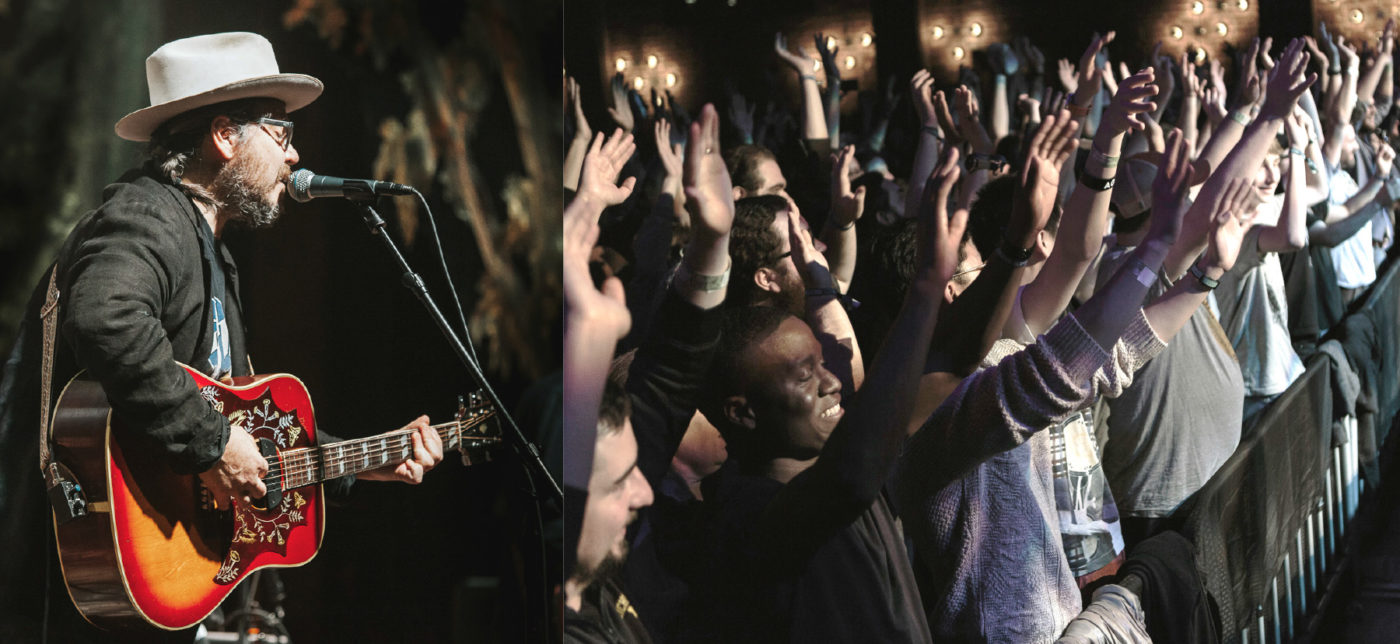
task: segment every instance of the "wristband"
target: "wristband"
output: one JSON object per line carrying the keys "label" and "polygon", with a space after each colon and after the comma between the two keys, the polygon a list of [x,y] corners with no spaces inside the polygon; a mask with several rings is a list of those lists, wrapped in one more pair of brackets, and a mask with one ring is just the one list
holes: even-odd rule
{"label": "wristband", "polygon": [[852,229],[855,225],[857,221],[853,220],[847,224],[843,226],[835,227],[835,231],[846,231]]}
{"label": "wristband", "polygon": [[1119,164],[1120,156],[1116,155],[1110,156],[1103,153],[1091,146],[1089,159],[1097,162],[1105,169],[1115,168]]}
{"label": "wristband", "polygon": [[857,300],[840,292],[837,288],[833,287],[806,288],[806,297],[831,297],[839,301],[846,310],[852,310],[858,308],[861,303]]}
{"label": "wristband", "polygon": [[1115,184],[1116,177],[1104,178],[1090,176],[1087,173],[1080,176],[1080,184],[1094,191],[1100,192],[1110,190]]}
{"label": "wristband", "polygon": [[1090,110],[1090,106],[1079,106],[1071,103],[1067,105],[1065,109],[1068,110],[1072,117],[1082,118],[1087,116]]}
{"label": "wristband", "polygon": [[817,79],[814,74],[807,74],[800,74],[801,79],[811,80],[816,83]]}
{"label": "wristband", "polygon": [[716,276],[693,273],[683,260],[678,267],[673,281],[684,288],[688,288],[702,292],[715,292],[726,288],[731,273],[732,261],[727,261],[726,267],[722,274]]}
{"label": "wristband", "polygon": [[1132,262],[1136,265],[1131,268],[1133,277],[1144,286],[1149,287],[1156,281],[1157,277],[1156,273],[1144,263],[1134,257]]}
{"label": "wristband", "polygon": [[1017,268],[1027,266],[1035,248],[1017,248],[1004,243],[995,250],[998,256],[1012,266]]}
{"label": "wristband", "polygon": [[1249,117],[1239,110],[1235,110],[1230,113],[1231,119],[1243,126],[1248,126],[1250,121]]}
{"label": "wristband", "polygon": [[921,131],[928,134],[941,141],[943,138],[940,130],[938,127],[927,125],[921,126]]}
{"label": "wristband", "polygon": [[988,170],[999,171],[1008,164],[1006,159],[999,155],[973,154],[969,156],[966,166],[967,170],[971,171],[982,170]]}
{"label": "wristband", "polygon": [[1209,290],[1215,290],[1219,285],[1219,281],[1211,278],[1205,275],[1204,271],[1200,269],[1197,265],[1193,264],[1189,270],[1190,274],[1197,279],[1202,286]]}
{"label": "wristband", "polygon": [[1299,156],[1301,157],[1306,156],[1304,150],[1296,147],[1289,147],[1289,154]]}

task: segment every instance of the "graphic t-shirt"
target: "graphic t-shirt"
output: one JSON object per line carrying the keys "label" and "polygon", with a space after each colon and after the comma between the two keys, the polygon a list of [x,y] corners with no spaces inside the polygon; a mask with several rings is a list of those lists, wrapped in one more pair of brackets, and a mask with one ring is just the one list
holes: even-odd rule
{"label": "graphic t-shirt", "polygon": [[206,223],[200,236],[206,263],[210,268],[210,278],[211,342],[208,365],[210,377],[219,379],[231,372],[232,368],[229,328],[225,308],[227,294],[226,279],[221,253],[217,250],[215,241]]}

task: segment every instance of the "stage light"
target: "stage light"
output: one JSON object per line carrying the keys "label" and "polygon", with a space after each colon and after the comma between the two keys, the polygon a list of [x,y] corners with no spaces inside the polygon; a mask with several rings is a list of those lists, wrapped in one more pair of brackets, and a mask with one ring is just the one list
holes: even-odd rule
{"label": "stage light", "polygon": [[626,60],[622,58],[617,58],[615,62],[615,67],[616,71],[621,72],[626,70],[627,64]]}
{"label": "stage light", "polygon": [[639,76],[634,78],[633,83],[634,89],[641,90],[645,85],[645,80]]}
{"label": "stage light", "polygon": [[834,37],[828,36],[826,39],[826,46],[828,50],[833,50],[837,47],[837,42]]}
{"label": "stage light", "polygon": [[1223,22],[1218,22],[1215,27],[1216,31],[1220,36],[1224,36],[1228,33],[1228,29],[1227,25]]}
{"label": "stage light", "polygon": [[665,77],[666,88],[671,88],[675,86],[677,82],[677,78],[676,74],[672,73],[667,73]]}
{"label": "stage light", "polygon": [[960,60],[964,58],[965,54],[964,50],[961,46],[957,46],[953,48],[953,54],[954,58]]}
{"label": "stage light", "polygon": [[1191,8],[1191,13],[1197,15],[1203,14],[1204,8],[1204,3],[1198,0],[1192,3]]}
{"label": "stage light", "polygon": [[1175,39],[1181,39],[1184,33],[1182,27],[1178,25],[1174,25],[1170,27],[1169,34]]}
{"label": "stage light", "polygon": [[733,7],[737,5],[737,0],[727,0],[727,4],[729,7]]}
{"label": "stage light", "polygon": [[1363,22],[1364,18],[1364,13],[1359,9],[1353,9],[1350,15],[1351,21],[1355,23],[1359,23]]}
{"label": "stage light", "polygon": [[656,68],[658,64],[658,57],[655,55],[649,55],[647,58],[647,64],[648,68]]}
{"label": "stage light", "polygon": [[945,34],[945,29],[941,26],[934,26],[932,29],[932,34],[935,39],[942,39]]}
{"label": "stage light", "polygon": [[862,47],[868,47],[872,44],[873,40],[873,36],[867,32],[861,33],[860,43]]}
{"label": "stage light", "polygon": [[820,71],[822,67],[820,59],[813,59],[813,72]]}
{"label": "stage light", "polygon": [[1242,11],[1248,10],[1249,6],[1248,0],[1237,0],[1236,5],[1237,8]]}
{"label": "stage light", "polygon": [[1207,59],[1207,54],[1204,48],[1197,46],[1194,49],[1194,60],[1195,64],[1200,65],[1205,63]]}
{"label": "stage light", "polygon": [[981,24],[977,22],[972,22],[969,28],[969,32],[972,37],[976,38],[981,36],[983,32],[983,28]]}
{"label": "stage light", "polygon": [[856,60],[853,56],[847,56],[844,61],[845,68],[849,70],[854,68]]}

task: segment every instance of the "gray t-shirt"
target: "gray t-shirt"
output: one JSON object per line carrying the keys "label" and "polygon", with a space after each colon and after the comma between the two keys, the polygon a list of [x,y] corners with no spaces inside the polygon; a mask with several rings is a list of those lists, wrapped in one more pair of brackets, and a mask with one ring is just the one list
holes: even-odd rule
{"label": "gray t-shirt", "polygon": [[[1167,517],[1188,497],[1201,487],[1233,453],[1239,443],[1244,391],[1240,368],[1223,331],[1207,307],[1202,305],[1164,350],[1138,371],[1131,385],[1115,398],[1105,400],[1108,439],[1101,442],[1102,463],[1122,517]],[[1105,284],[1133,249],[1113,245],[1111,237],[1098,269],[1097,284]],[[1161,276],[1149,290],[1148,301],[1154,300],[1171,286]]]}
{"label": "gray t-shirt", "polygon": [[1293,348],[1288,328],[1288,316],[1284,277],[1277,253],[1260,251],[1259,238],[1264,227],[1256,224],[1244,237],[1234,268],[1223,276],[1215,293],[1220,315],[1220,322],[1238,358],[1246,396],[1263,396],[1279,394],[1303,373],[1304,365]]}

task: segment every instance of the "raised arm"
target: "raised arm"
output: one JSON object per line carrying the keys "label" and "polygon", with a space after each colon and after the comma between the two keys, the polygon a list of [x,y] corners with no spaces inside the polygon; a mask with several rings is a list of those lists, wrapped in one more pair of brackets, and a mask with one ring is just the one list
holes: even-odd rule
{"label": "raised arm", "polygon": [[[1267,94],[1258,116],[1245,130],[1237,145],[1233,148],[1203,186],[1196,199],[1196,204],[1210,204],[1235,178],[1251,178],[1266,155],[1269,144],[1286,118],[1291,113],[1299,98],[1317,78],[1315,74],[1305,77],[1308,55],[1304,50],[1301,39],[1295,39],[1287,47],[1269,76]],[[1210,225],[1203,207],[1193,208],[1186,218],[1186,224],[1180,242],[1174,246],[1164,265],[1165,276],[1173,280],[1182,275],[1204,248]]]}
{"label": "raised arm", "polygon": [[805,309],[807,322],[822,346],[827,369],[841,381],[843,390],[849,392],[859,390],[865,378],[864,362],[849,318],[839,297],[841,292],[825,257],[814,245],[810,234],[803,226],[798,212],[789,208],[786,221],[793,263],[806,288]]}
{"label": "raised arm", "polygon": [[1395,24],[1393,19],[1387,21],[1377,46],[1374,58],[1370,62],[1370,66],[1361,73],[1357,83],[1357,90],[1358,102],[1369,105],[1374,104],[1376,91],[1382,76],[1390,70],[1394,43],[1394,34]]}
{"label": "raised arm", "polygon": [[1283,120],[1290,146],[1288,170],[1285,180],[1285,195],[1278,223],[1260,230],[1259,247],[1262,252],[1292,252],[1305,247],[1308,240],[1306,221],[1307,205],[1304,193],[1306,181],[1305,156],[1302,149],[1307,145],[1307,126],[1303,116],[1296,111]]}
{"label": "raised arm", "polygon": [[630,177],[620,186],[614,184],[622,166],[635,148],[631,135],[623,135],[620,129],[604,144],[601,132],[595,138],[585,159],[578,194],[563,213],[563,282],[566,317],[564,339],[564,436],[565,442],[564,485],[587,491],[592,468],[597,421],[605,383],[617,341],[626,335],[631,323],[621,282],[613,276],[604,281],[602,292],[594,287],[587,263],[599,234],[598,219],[605,207],[625,201],[635,184],[635,177]]}
{"label": "raised arm", "polygon": [[1032,334],[1037,335],[1050,328],[1067,307],[1083,275],[1098,254],[1108,225],[1112,182],[1115,178],[1124,134],[1144,128],[1142,121],[1155,105],[1151,100],[1158,90],[1153,84],[1154,70],[1147,68],[1125,80],[1105,113],[1102,124],[1096,132],[1090,155],[1084,166],[1084,179],[1076,185],[1065,205],[1055,247],[1035,281],[1023,290],[1021,304],[1026,323]]}
{"label": "raised arm", "polygon": [[691,216],[691,236],[673,284],[678,293],[697,308],[710,309],[722,303],[726,294],[730,268],[728,249],[730,231],[734,220],[734,207],[732,183],[720,154],[719,119],[713,104],[706,104],[697,120],[691,123],[686,149],[683,181],[687,207]]}
{"label": "raised arm", "polygon": [[830,259],[831,275],[842,284],[850,284],[855,269],[857,250],[856,223],[863,215],[866,190],[864,186],[851,190],[850,174],[855,168],[855,148],[851,144],[844,147],[834,156],[831,173],[831,211],[824,224],[822,238],[828,247],[826,254]]}
{"label": "raised arm", "polygon": [[798,74],[803,98],[803,128],[804,138],[808,140],[820,140],[827,139],[829,135],[824,106],[815,74],[814,62],[807,53],[806,48],[800,48],[802,55],[793,54],[787,47],[786,39],[782,33],[775,34],[774,52]]}
{"label": "raised arm", "polygon": [[1382,145],[1377,149],[1376,162],[1376,171],[1361,190],[1344,204],[1331,206],[1325,221],[1314,223],[1309,230],[1309,242],[1331,247],[1338,244],[1354,235],[1379,212],[1386,207],[1377,197],[1390,173],[1395,155],[1394,149],[1388,145]]}
{"label": "raised arm", "polygon": [[824,103],[827,134],[833,149],[840,145],[840,121],[841,77],[837,57],[840,48],[834,44],[834,39],[828,44],[828,37],[820,32],[814,35],[815,47],[822,60],[822,65],[827,81],[823,98]]}
{"label": "raised arm", "polygon": [[574,124],[574,134],[567,149],[563,165],[564,188],[571,191],[577,191],[583,162],[594,134],[584,114],[579,96],[579,86],[572,77],[566,77],[566,94],[568,102],[567,111],[572,115]]}
{"label": "raised arm", "polygon": [[[947,129],[941,129],[933,94],[934,78],[928,71],[921,69],[913,75],[910,84],[911,101],[914,105],[920,122],[920,130],[917,147],[907,186],[917,186],[930,175],[940,154],[940,141]],[[920,199],[920,191],[910,188],[905,191],[905,203],[904,212],[906,217],[916,216]],[[946,100],[942,109],[947,110]]]}

